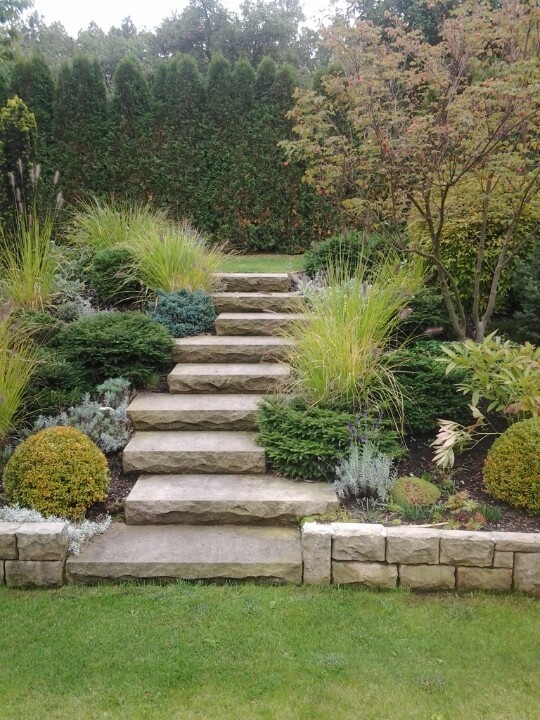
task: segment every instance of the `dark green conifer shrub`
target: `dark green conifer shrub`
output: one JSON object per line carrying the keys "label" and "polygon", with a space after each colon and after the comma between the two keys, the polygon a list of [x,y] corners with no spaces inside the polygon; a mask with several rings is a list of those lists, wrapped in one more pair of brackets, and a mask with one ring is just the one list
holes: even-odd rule
{"label": "dark green conifer shrub", "polygon": [[361,260],[368,266],[379,255],[383,254],[387,243],[386,239],[379,235],[367,235],[354,231],[350,231],[343,234],[333,236],[319,242],[314,248],[307,250],[304,254],[304,270],[312,278],[318,271],[324,272],[330,266],[336,266],[348,271],[352,275],[358,267]]}
{"label": "dark green conifer shrub", "polygon": [[191,292],[184,290],[168,293],[156,290],[156,302],[148,306],[148,314],[151,319],[163,325],[168,331],[172,337],[177,338],[192,336],[211,331],[216,317],[215,308],[209,295],[201,290]]}
{"label": "dark green conifer shrub", "polygon": [[133,259],[129,249],[119,246],[101,250],[94,254],[87,269],[86,275],[89,285],[96,293],[99,303],[117,305],[134,300],[141,291],[141,287],[134,275],[133,268]]}
{"label": "dark green conifer shrub", "polygon": [[443,418],[465,423],[471,419],[468,398],[457,392],[455,386],[464,377],[464,373],[454,372],[450,375],[445,375],[445,365],[436,361],[443,354],[437,341],[416,343],[400,351],[396,358],[396,375],[404,394],[404,410],[406,429],[413,437],[435,431],[437,427],[437,419]]}
{"label": "dark green conifer shrub", "polygon": [[68,360],[79,363],[83,370],[85,378],[95,386],[112,377],[122,377],[132,381],[136,387],[145,386],[155,377],[155,373],[167,366],[171,361],[173,344],[171,336],[163,326],[139,312],[103,312],[84,317],[64,327],[58,338],[58,346]]}
{"label": "dark green conifer shrub", "polygon": [[435,288],[426,286],[412,297],[409,302],[409,312],[400,323],[399,334],[399,339],[430,340],[434,338],[438,340],[446,340],[451,339],[451,329],[446,308],[440,292]]}
{"label": "dark green conifer shrub", "polygon": [[317,406],[308,407],[301,398],[289,399],[275,397],[264,400],[259,407],[257,417],[258,441],[264,447],[273,470],[282,476],[310,481],[329,481],[335,477],[335,468],[348,449],[352,439],[371,439],[382,452],[395,456],[401,453],[396,434],[387,424],[368,417],[364,418],[343,410]]}
{"label": "dark green conifer shrub", "polygon": [[25,397],[24,406],[25,419],[30,420],[40,415],[54,414],[79,402],[84,393],[90,390],[91,386],[77,361],[71,361],[66,358],[63,353],[54,348],[42,348],[39,352],[39,362],[32,380]]}

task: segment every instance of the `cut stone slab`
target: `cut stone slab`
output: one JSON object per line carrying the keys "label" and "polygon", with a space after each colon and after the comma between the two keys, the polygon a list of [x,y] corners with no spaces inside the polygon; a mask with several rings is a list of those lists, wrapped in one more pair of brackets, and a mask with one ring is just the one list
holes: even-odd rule
{"label": "cut stone slab", "polygon": [[496,551],[502,551],[530,553],[540,553],[540,533],[501,532],[492,532],[491,537],[495,543],[495,547]]}
{"label": "cut stone slab", "polygon": [[397,584],[398,574],[398,569],[396,565],[390,565],[381,563],[359,562],[346,562],[332,561],[332,579],[335,584],[347,584],[372,588],[395,588]]}
{"label": "cut stone slab", "polygon": [[18,555],[16,539],[16,531],[21,525],[21,523],[7,522],[0,522],[0,560],[7,559],[16,559]]}
{"label": "cut stone slab", "polygon": [[386,562],[391,563],[398,563],[408,565],[423,564],[430,565],[439,563],[439,536],[431,530],[419,528],[412,526],[386,528],[387,543],[386,548]]}
{"label": "cut stone slab", "polygon": [[239,431],[149,431],[135,433],[123,452],[123,466],[125,472],[154,473],[194,473],[211,474],[238,473],[257,474],[266,472],[266,461],[264,449],[256,444],[254,433]]}
{"label": "cut stone slab", "polygon": [[332,555],[333,560],[350,561],[359,561],[363,562],[374,561],[384,562],[385,558],[386,533],[384,528],[381,524],[341,523],[332,523],[333,532]]}
{"label": "cut stone slab", "polygon": [[68,522],[45,522],[43,523],[24,523],[17,529],[17,543],[19,560],[47,561],[64,560],[67,554],[69,542],[68,533]]}
{"label": "cut stone slab", "polygon": [[189,394],[141,393],[129,405],[127,412],[136,430],[254,430],[257,407],[263,396],[254,394],[205,394],[201,395]]}
{"label": "cut stone slab", "polygon": [[520,591],[530,593],[536,596],[540,596],[540,553],[520,553],[515,554],[514,577],[514,589]]}
{"label": "cut stone slab", "polygon": [[68,582],[95,583],[107,581],[185,579],[189,580],[244,579],[261,580],[278,583],[302,583],[302,562],[299,530],[293,528],[224,526],[219,527],[166,525],[162,526],[134,526],[113,524],[104,534],[97,536],[82,550],[80,555],[69,558],[66,565]]}
{"label": "cut stone slab", "polygon": [[199,335],[174,340],[173,357],[174,362],[193,363],[253,363],[279,361],[286,360],[288,352],[294,345],[294,341],[288,338],[280,337],[256,336],[234,336]]}
{"label": "cut stone slab", "polygon": [[455,588],[455,568],[450,566],[434,565],[399,565],[400,586],[422,591],[429,591],[450,590]]}
{"label": "cut stone slab", "polygon": [[6,584],[12,587],[43,587],[52,588],[61,587],[63,584],[64,561],[33,561],[7,560],[5,563],[5,576]]}
{"label": "cut stone slab", "polygon": [[477,567],[457,567],[457,589],[465,591],[474,590],[481,590],[510,591],[512,586],[512,569]]}
{"label": "cut stone slab", "polygon": [[288,292],[291,287],[291,280],[288,274],[284,273],[216,273],[214,277],[216,281],[216,287],[220,290],[228,292]]}
{"label": "cut stone slab", "polygon": [[211,295],[215,308],[218,313],[239,312],[276,312],[280,313],[295,312],[301,312],[302,308],[302,299],[300,293],[282,292],[284,293],[238,292],[218,292]]}
{"label": "cut stone slab", "polygon": [[333,528],[329,525],[325,525],[312,522],[306,522],[302,528],[303,583],[308,584],[313,584],[326,585],[331,583],[331,555]]}
{"label": "cut stone slab", "polygon": [[290,367],[282,363],[232,364],[188,363],[178,363],[168,376],[169,389],[171,393],[271,393],[278,392],[290,375]]}
{"label": "cut stone slab", "polygon": [[485,533],[471,532],[455,530],[451,531],[440,530],[439,532],[440,542],[440,563],[446,565],[475,566],[473,567],[491,566],[493,562],[494,547],[494,543],[489,534]]}
{"label": "cut stone slab", "polygon": [[297,482],[269,475],[153,475],[140,477],[126,500],[125,509],[126,523],[135,525],[183,523],[188,524],[246,524],[261,523],[281,525],[296,522],[298,517],[322,514],[336,510],[339,505],[336,494],[328,484]]}
{"label": "cut stone slab", "polygon": [[217,316],[215,323],[215,328],[218,336],[250,336],[254,335],[265,336],[279,335],[288,332],[296,323],[305,322],[306,315],[299,313],[223,313]]}

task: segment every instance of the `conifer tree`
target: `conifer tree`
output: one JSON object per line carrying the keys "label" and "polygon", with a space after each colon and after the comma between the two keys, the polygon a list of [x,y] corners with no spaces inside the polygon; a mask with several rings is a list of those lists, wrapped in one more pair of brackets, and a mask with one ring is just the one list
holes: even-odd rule
{"label": "conifer tree", "polygon": [[80,55],[70,64],[64,64],[59,71],[55,102],[55,124],[56,166],[61,171],[67,196],[71,198],[83,193],[105,194],[110,188],[109,161],[110,131],[109,118],[105,87],[99,62]]}
{"label": "conifer tree", "polygon": [[130,56],[126,56],[119,64],[113,77],[113,93],[111,107],[112,135],[112,188],[115,193],[119,191],[130,199],[145,200],[149,189],[149,166],[151,151],[151,98],[148,84],[138,61]]}

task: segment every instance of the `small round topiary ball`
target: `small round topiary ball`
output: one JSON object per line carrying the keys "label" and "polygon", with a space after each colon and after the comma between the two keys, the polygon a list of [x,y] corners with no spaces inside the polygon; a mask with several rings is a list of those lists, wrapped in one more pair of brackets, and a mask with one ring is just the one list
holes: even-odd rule
{"label": "small round topiary ball", "polygon": [[392,501],[398,505],[406,504],[427,507],[435,504],[439,499],[441,495],[440,489],[432,483],[424,479],[412,476],[405,476],[397,478],[393,485],[389,494]]}
{"label": "small round topiary ball", "polygon": [[540,514],[540,418],[532,418],[514,423],[500,436],[494,442],[487,455],[483,469],[483,478],[486,491],[492,496],[513,506],[524,509],[531,514]]}
{"label": "small round topiary ball", "polygon": [[69,427],[53,427],[42,430],[28,438],[18,446],[6,466],[3,479],[5,497],[8,502],[34,509],[45,515],[53,514],[70,519],[80,519],[91,504],[104,498],[109,480],[108,464],[104,455],[89,438],[77,429]]}

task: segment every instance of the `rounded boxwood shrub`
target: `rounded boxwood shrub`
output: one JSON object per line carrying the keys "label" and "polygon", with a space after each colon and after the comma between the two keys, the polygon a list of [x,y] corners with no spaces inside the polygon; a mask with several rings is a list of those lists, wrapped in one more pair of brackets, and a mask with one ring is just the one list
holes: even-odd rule
{"label": "rounded boxwood shrub", "polygon": [[78,430],[70,427],[52,427],[41,431],[31,436],[18,446],[6,466],[3,479],[5,497],[8,502],[34,509],[45,515],[53,514],[70,519],[79,519],[92,504],[103,499],[109,482],[109,473],[106,458],[88,437]]}
{"label": "rounded boxwood shrub", "polygon": [[173,343],[172,338],[164,327],[140,312],[115,312],[98,313],[84,317],[64,327],[58,337],[57,344],[67,359],[79,364],[87,380],[95,386],[112,377],[122,377],[131,381],[138,387],[148,384],[157,371],[171,362]]}
{"label": "rounded boxwood shrub", "polygon": [[133,301],[141,291],[141,285],[134,276],[133,267],[133,258],[129,249],[119,246],[96,251],[87,268],[87,279],[90,286],[96,293],[98,301],[102,304],[118,305],[122,303]]}
{"label": "rounded boxwood shrub", "polygon": [[404,476],[397,478],[390,491],[389,495],[392,501],[399,505],[414,505],[424,507],[433,505],[440,499],[441,493],[440,489],[432,483],[424,479],[412,476]]}
{"label": "rounded boxwood shrub", "polygon": [[157,290],[156,295],[156,303],[148,306],[148,314],[151,319],[163,325],[173,337],[178,338],[192,336],[211,331],[216,317],[215,308],[209,295],[201,290],[190,292],[186,290],[181,290],[169,293]]}
{"label": "rounded boxwood shrub", "polygon": [[487,455],[483,469],[483,478],[486,491],[494,497],[513,506],[523,509],[532,514],[540,514],[540,418],[532,418],[514,423],[500,436],[494,442]]}
{"label": "rounded boxwood shrub", "polygon": [[417,343],[401,350],[395,355],[396,367],[396,376],[401,386],[404,396],[404,411],[406,428],[411,435],[416,436],[427,434],[437,429],[437,419],[443,418],[466,424],[471,418],[468,398],[462,394],[458,393],[455,386],[463,379],[464,373],[456,371],[446,376],[445,366],[436,360],[443,356],[440,343],[432,341]]}

